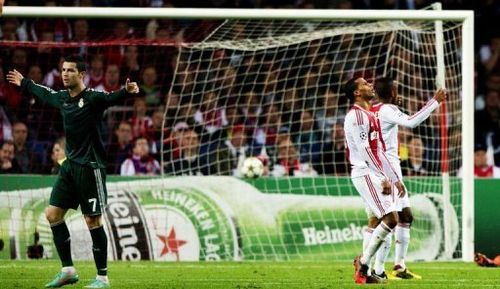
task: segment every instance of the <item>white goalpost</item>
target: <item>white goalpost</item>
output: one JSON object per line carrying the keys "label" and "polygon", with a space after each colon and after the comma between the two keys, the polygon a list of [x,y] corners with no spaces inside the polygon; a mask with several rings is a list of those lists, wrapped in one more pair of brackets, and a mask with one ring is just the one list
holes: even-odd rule
{"label": "white goalpost", "polygon": [[[188,200],[199,192],[204,192],[197,202],[207,204],[207,214],[224,224],[220,238],[232,238],[220,245],[233,260],[310,260],[315,257],[347,259],[358,246],[357,232],[366,220],[364,212],[359,210],[361,200],[350,184],[346,171],[338,171],[339,166],[346,168],[346,160],[335,159],[335,143],[330,158],[316,153],[307,141],[318,135],[318,147],[323,148],[337,136],[335,128],[342,120],[342,114],[347,108],[343,100],[342,85],[355,74],[373,80],[383,76],[391,76],[397,80],[405,112],[414,114],[437,88],[447,88],[450,95],[449,100],[416,131],[403,131],[408,139],[402,142],[402,154],[414,153],[409,141],[418,138],[424,145],[423,155],[429,159],[426,176],[408,179],[416,212],[414,259],[428,258],[418,250],[439,240],[431,259],[472,261],[474,256],[474,184],[473,161],[474,133],[474,18],[472,11],[444,11],[439,4],[434,4],[431,10],[293,10],[164,8],[4,7],[3,17],[46,18],[125,19],[133,20],[168,19],[214,20],[221,21],[200,40],[175,44],[177,51],[172,79],[167,94],[178,96],[178,107],[164,109],[162,132],[182,129],[190,115],[202,129],[198,133],[202,149],[198,153],[210,165],[209,174],[238,176],[238,168],[227,174],[219,170],[225,163],[225,157],[217,151],[221,142],[218,129],[236,134],[242,126],[254,143],[252,155],[265,156],[271,165],[269,176],[249,181],[255,188],[237,180],[206,176],[201,181],[193,177],[173,179],[168,174],[177,175],[175,169],[166,169],[160,180],[135,182],[112,185],[111,191],[123,189],[137,207],[144,207],[141,215],[151,232],[162,226],[171,229],[171,222],[185,225],[184,219],[195,218],[196,222],[177,232],[199,237],[205,260],[216,259],[209,232],[201,238],[202,228],[211,229],[210,224],[187,206],[177,209],[167,209]],[[280,176],[275,169],[279,163],[278,139],[283,132],[289,134],[297,147],[297,152],[318,174],[303,175],[295,179],[282,171]],[[205,112],[211,105],[223,107],[225,124],[204,123]],[[176,151],[160,142],[157,149],[165,168],[174,160]],[[39,193],[46,199],[48,190],[26,192],[30,199],[20,199],[19,204],[37,203],[35,195]],[[312,118],[315,125],[310,134],[301,134],[308,117]],[[10,207],[0,205],[0,218],[12,212]],[[0,198],[15,198],[15,192],[0,192]],[[165,47],[173,44],[144,43],[144,47]],[[153,62],[161,62],[166,56],[161,52],[153,57]],[[152,236],[147,250],[159,250]],[[9,236],[17,236],[15,230],[5,222]],[[180,197],[189,184],[193,185],[193,192]],[[231,123],[229,110],[242,121]],[[273,145],[269,145],[270,135],[264,133],[273,130]],[[17,207],[14,212],[20,219],[22,209]],[[121,193],[111,193],[117,203]],[[111,44],[126,46],[125,40]],[[455,177],[460,167],[462,178]],[[139,197],[129,196],[134,189]],[[425,241],[425,233],[434,236]],[[142,204],[154,199],[156,204]],[[274,121],[275,127],[265,127]]]}

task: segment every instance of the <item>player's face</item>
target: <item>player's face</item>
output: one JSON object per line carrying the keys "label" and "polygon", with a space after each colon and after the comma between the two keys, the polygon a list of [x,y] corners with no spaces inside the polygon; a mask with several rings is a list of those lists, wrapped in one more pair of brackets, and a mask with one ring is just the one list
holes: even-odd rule
{"label": "player's face", "polygon": [[357,86],[358,84],[357,90],[363,99],[368,101],[374,98],[375,94],[375,90],[374,89],[373,84],[370,83],[363,78],[359,78],[356,80]]}
{"label": "player's face", "polygon": [[84,73],[83,72],[79,72],[76,66],[76,63],[72,62],[63,62],[62,69],[62,78],[64,87],[70,89],[77,87],[83,80]]}
{"label": "player's face", "polygon": [[401,96],[398,95],[398,85],[396,81],[393,82],[392,93],[393,97],[392,98],[392,102],[390,103],[396,104],[394,105],[401,106],[402,104],[402,100]]}

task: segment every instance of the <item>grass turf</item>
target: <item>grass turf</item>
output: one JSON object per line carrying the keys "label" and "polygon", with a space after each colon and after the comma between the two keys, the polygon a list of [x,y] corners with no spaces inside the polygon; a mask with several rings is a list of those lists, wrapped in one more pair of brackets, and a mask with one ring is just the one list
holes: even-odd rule
{"label": "grass turf", "polygon": [[[124,262],[109,262],[109,271],[112,288],[180,288],[233,288],[237,289],[278,288],[360,288],[353,281],[353,265],[348,262],[316,263],[308,262],[231,262],[209,263],[204,262],[196,263]],[[500,288],[500,268],[482,268],[472,263],[463,263],[459,262],[449,263],[413,263],[409,265],[413,271],[423,276],[423,280],[411,280],[393,281],[388,284],[366,286],[381,288]],[[42,288],[57,273],[60,268],[59,262],[53,260],[19,261],[0,260],[0,288]],[[82,288],[90,282],[95,276],[94,262],[75,262],[81,281],[74,285],[68,285],[63,288]]]}

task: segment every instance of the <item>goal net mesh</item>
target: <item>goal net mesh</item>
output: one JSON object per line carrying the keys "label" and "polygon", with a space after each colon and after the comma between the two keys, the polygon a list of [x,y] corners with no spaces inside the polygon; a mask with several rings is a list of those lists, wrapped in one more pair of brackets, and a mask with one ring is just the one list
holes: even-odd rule
{"label": "goal net mesh", "polygon": [[[137,35],[110,40],[101,35],[93,40],[55,42],[53,38],[46,42],[0,41],[5,69],[15,68],[36,81],[56,89],[61,89],[59,69],[61,55],[80,52],[86,59],[88,66],[86,84],[90,87],[111,91],[120,88],[127,77],[141,85],[140,97],[129,97],[108,110],[103,121],[104,142],[110,156],[108,174],[120,174],[125,157],[132,152],[130,144],[124,156],[119,130],[129,131],[128,141],[144,136],[148,141],[150,153],[160,164],[165,187],[179,179],[171,176],[230,176],[245,179],[241,172],[245,159],[255,155],[265,164],[262,178],[244,180],[264,195],[255,198],[243,193],[248,187],[237,185],[227,188],[222,180],[217,190],[235,191],[222,197],[231,209],[233,226],[220,247],[232,248],[225,258],[251,260],[348,260],[360,251],[363,229],[367,218],[361,199],[349,180],[349,166],[345,156],[343,121],[349,107],[342,90],[345,82],[356,75],[373,82],[384,76],[392,76],[398,83],[398,93],[403,99],[401,110],[409,114],[417,112],[434,94],[437,88],[437,54],[434,22],[404,21],[332,21],[252,20],[198,21],[173,25],[161,30],[162,21],[157,23],[156,30],[144,21],[134,21],[135,31],[128,27],[123,35]],[[399,152],[415,218],[409,252],[409,259],[448,259],[461,257],[461,190],[457,175],[461,165],[461,24],[454,22],[443,22],[445,82],[448,95],[446,107],[442,106],[416,129],[399,128]],[[64,134],[60,114],[29,96],[23,96],[20,104],[4,102],[5,115],[28,124],[33,154],[33,172],[49,173],[53,164],[50,153],[54,140]],[[11,208],[19,204],[37,206],[37,191],[28,190],[22,197],[6,193],[0,209],[11,221],[0,222],[1,235],[12,236],[16,227],[28,245],[33,227],[22,225],[25,215]],[[172,237],[171,214],[151,205],[146,215],[148,227],[166,226],[165,236]],[[450,172],[451,198],[443,198],[442,172]],[[199,259],[210,259],[209,248],[204,246]],[[46,230],[46,240],[50,245],[50,233],[46,224],[37,230]],[[39,209],[31,220],[45,221]],[[167,207],[168,197],[153,194]],[[164,36],[150,39],[151,29]],[[116,186],[130,192],[135,185],[130,185]],[[450,242],[453,252],[445,252],[445,242]],[[137,192],[139,203],[150,199]],[[84,230],[84,226],[78,222],[71,230]],[[215,184],[186,177],[210,187]],[[43,205],[47,204],[48,191],[43,191]],[[91,252],[86,252],[81,258],[91,258]],[[15,57],[25,57],[24,64]],[[159,244],[153,249],[163,252]],[[444,223],[446,213],[450,224]],[[236,241],[227,236],[236,235]]]}

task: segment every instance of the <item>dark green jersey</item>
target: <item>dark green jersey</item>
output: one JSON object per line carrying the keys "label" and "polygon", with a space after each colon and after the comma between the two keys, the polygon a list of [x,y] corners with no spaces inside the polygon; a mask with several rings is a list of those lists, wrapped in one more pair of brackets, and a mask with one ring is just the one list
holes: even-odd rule
{"label": "dark green jersey", "polygon": [[101,123],[103,116],[103,112],[116,101],[126,96],[128,92],[124,89],[112,93],[108,93],[87,88],[75,97],[71,97],[68,90],[55,91],[44,86],[36,84],[30,79],[24,78],[21,83],[21,87],[36,97],[54,107],[59,108],[63,117],[64,128],[66,137],[66,155],[68,159],[83,165],[89,165],[95,168],[105,168],[105,161],[106,159],[104,147],[101,140]]}

